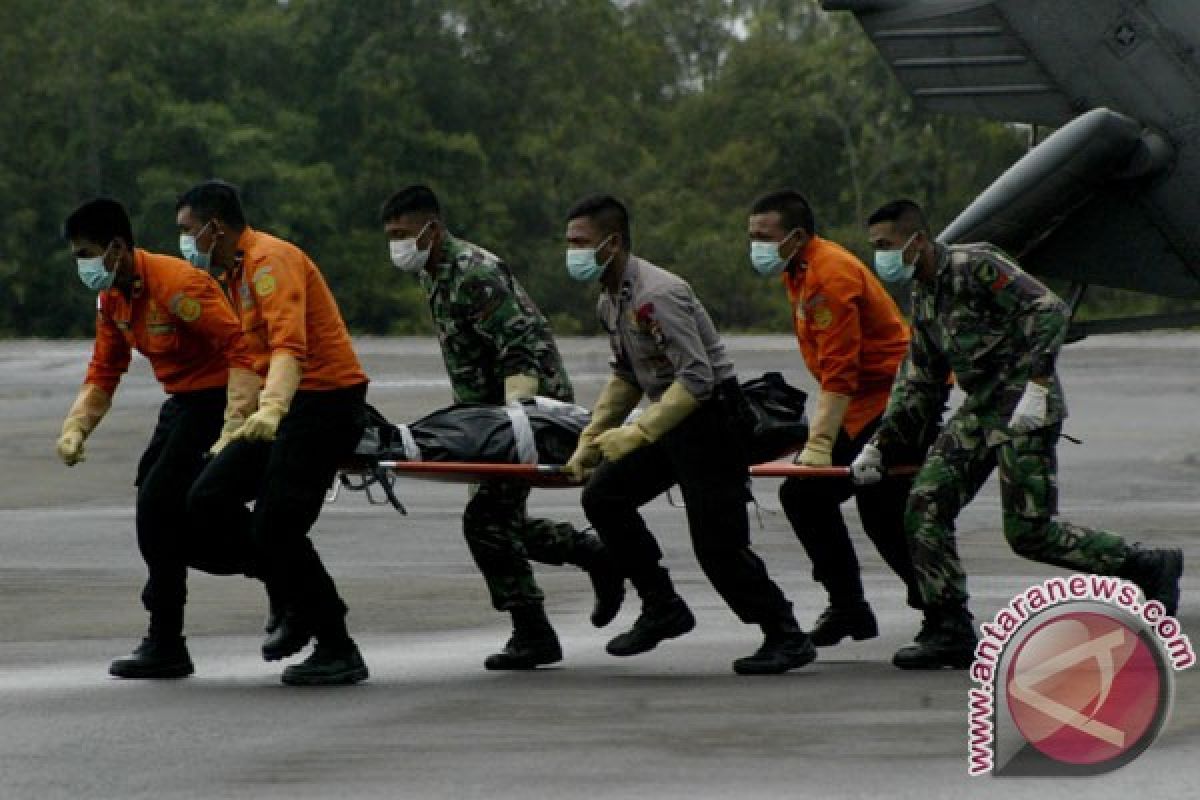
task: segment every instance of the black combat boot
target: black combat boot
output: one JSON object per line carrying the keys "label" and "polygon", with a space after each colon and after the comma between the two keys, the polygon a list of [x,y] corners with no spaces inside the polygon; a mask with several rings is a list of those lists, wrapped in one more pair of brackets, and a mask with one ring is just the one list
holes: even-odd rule
{"label": "black combat boot", "polygon": [[561,646],[541,604],[512,608],[513,633],[501,652],[490,655],[485,659],[484,665],[487,670],[527,670],[561,661],[562,657]]}
{"label": "black combat boot", "polygon": [[695,618],[684,600],[672,592],[668,597],[644,599],[642,611],[631,629],[613,638],[606,646],[607,653],[616,656],[631,656],[649,651],[665,639],[678,637],[691,631],[695,626]]}
{"label": "black combat boot", "polygon": [[893,665],[901,669],[930,670],[945,668],[966,669],[971,665],[978,639],[972,624],[972,617],[965,607],[929,608],[913,644],[901,648],[893,655]]}
{"label": "black combat boot", "polygon": [[598,628],[606,626],[615,618],[621,607],[625,594],[625,579],[614,564],[601,540],[595,535],[579,534],[575,550],[572,554],[572,561],[587,573],[592,584],[595,596],[594,606],[590,616],[591,623]]}
{"label": "black combat boot", "polygon": [[355,642],[348,637],[329,640],[319,639],[310,656],[300,663],[289,666],[283,671],[281,679],[284,684],[295,686],[319,686],[356,684],[368,678],[368,669]]}
{"label": "black combat boot", "polygon": [[1180,581],[1183,570],[1183,555],[1180,549],[1146,549],[1133,544],[1117,576],[1135,583],[1142,591],[1147,601],[1158,600],[1164,607],[1168,615],[1174,616],[1177,612],[1180,594]]}
{"label": "black combat boot", "polygon": [[168,679],[181,678],[193,674],[194,667],[185,643],[185,638],[180,636],[167,639],[146,637],[129,657],[114,660],[110,665],[109,674],[116,677],[132,679]]}
{"label": "black combat boot", "polygon": [[764,635],[764,641],[758,650],[750,656],[734,660],[733,667],[735,673],[742,675],[758,675],[779,674],[807,665],[816,659],[817,655],[816,647],[811,637],[801,629],[795,619],[789,614],[787,618],[778,622],[761,624]]}
{"label": "black combat boot", "polygon": [[878,627],[876,617],[868,604],[864,600],[853,604],[830,605],[820,614],[814,624],[811,634],[812,643],[818,647],[834,646],[847,637],[860,641],[878,637]]}
{"label": "black combat boot", "polygon": [[277,661],[294,655],[304,649],[313,637],[312,627],[293,610],[286,610],[281,613],[272,613],[268,619],[268,626],[273,625],[262,645],[262,655],[265,661]]}

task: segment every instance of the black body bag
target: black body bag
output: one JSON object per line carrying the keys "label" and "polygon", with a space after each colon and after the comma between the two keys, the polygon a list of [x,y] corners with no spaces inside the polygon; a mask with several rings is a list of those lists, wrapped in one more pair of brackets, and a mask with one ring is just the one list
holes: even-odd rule
{"label": "black body bag", "polygon": [[[353,459],[357,465],[370,466],[381,460],[489,463],[517,463],[564,464],[575,450],[579,435],[590,420],[589,411],[579,406],[539,397],[514,407],[478,404],[457,404],[434,412],[404,427],[391,424],[374,408],[367,406],[368,422]],[[750,463],[769,461],[803,445],[808,431],[805,409],[806,393],[787,384],[780,373],[770,372],[741,384],[740,397],[726,398],[737,430],[746,443]]]}
{"label": "black body bag", "polygon": [[368,406],[369,421],[355,454],[356,460],[376,461],[381,460],[488,463],[525,463],[564,464],[574,452],[579,436],[590,420],[590,413],[582,407],[545,398],[521,402],[518,406],[502,406],[483,404],[457,404],[434,412],[406,426],[391,425],[376,409]]}

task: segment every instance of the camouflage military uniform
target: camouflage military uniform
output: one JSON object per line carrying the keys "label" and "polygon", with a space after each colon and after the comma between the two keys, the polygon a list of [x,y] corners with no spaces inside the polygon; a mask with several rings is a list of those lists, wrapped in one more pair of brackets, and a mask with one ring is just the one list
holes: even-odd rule
{"label": "camouflage military uniform", "polygon": [[[922,430],[940,417],[951,373],[968,398],[944,426],[911,490],[904,523],[924,601],[931,605],[954,606],[966,603],[966,579],[955,546],[954,521],[961,509],[974,497],[994,468],[999,470],[1005,536],[1016,553],[1031,559],[1085,572],[1116,574],[1130,550],[1119,536],[1078,526],[1057,518],[1056,444],[1066,412],[1062,388],[1055,373],[1055,362],[1070,320],[1063,302],[999,250],[985,243],[946,247],[938,244],[937,273],[931,284],[916,283],[913,295],[913,336],[908,354],[900,367],[884,418],[873,442],[884,451],[919,442]],[[1049,380],[1046,426],[1024,434],[1014,434],[1007,425],[1029,379]]]}
{"label": "camouflage military uniform", "polygon": [[[447,236],[434,277],[424,270],[419,276],[428,298],[454,395],[457,402],[504,404],[504,378],[516,374],[536,375],[539,380],[538,394],[567,402],[573,401],[573,390],[546,320],[506,266],[497,256],[468,242]],[[522,483],[488,482],[475,489],[463,516],[464,534],[474,558],[487,583],[494,607],[499,611],[541,603],[544,597],[534,578],[528,558],[549,564],[580,563],[587,538],[568,524],[527,517],[525,504],[531,489]]]}

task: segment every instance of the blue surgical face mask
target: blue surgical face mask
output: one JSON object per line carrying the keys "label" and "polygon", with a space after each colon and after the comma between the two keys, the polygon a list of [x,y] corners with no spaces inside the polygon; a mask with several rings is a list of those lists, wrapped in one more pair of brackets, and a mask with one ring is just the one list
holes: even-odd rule
{"label": "blue surgical face mask", "polygon": [[116,264],[111,272],[105,268],[104,260],[112,246],[111,243],[100,256],[88,258],[77,258],[77,270],[82,283],[89,289],[95,291],[104,291],[112,287],[115,279]]}
{"label": "blue surgical face mask", "polygon": [[781,246],[796,232],[792,230],[780,242],[760,241],[756,240],[751,242],[750,257],[751,263],[756,272],[762,276],[769,277],[780,274],[787,267],[788,259],[784,259],[780,253]]}
{"label": "blue surgical face mask", "polygon": [[878,275],[883,281],[891,283],[903,283],[912,279],[915,272],[916,257],[911,264],[904,260],[904,252],[912,242],[917,234],[913,233],[901,248],[892,250],[876,250],[874,257],[874,264]]}
{"label": "blue surgical face mask", "polygon": [[568,274],[574,279],[581,282],[590,282],[599,279],[615,255],[614,253],[602,264],[597,261],[596,255],[598,251],[612,236],[605,239],[597,248],[568,248],[566,255],[566,266]]}
{"label": "blue surgical face mask", "polygon": [[184,233],[180,235],[179,245],[182,256],[194,266],[201,269],[210,269],[211,263],[212,251],[215,247],[215,239],[208,252],[202,253],[198,251],[196,242],[199,235],[211,225],[211,219],[195,235]]}

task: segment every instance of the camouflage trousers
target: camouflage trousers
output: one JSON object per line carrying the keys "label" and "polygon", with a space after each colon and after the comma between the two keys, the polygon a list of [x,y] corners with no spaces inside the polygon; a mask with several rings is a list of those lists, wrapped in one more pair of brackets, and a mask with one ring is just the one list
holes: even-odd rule
{"label": "camouflage trousers", "polygon": [[486,582],[493,606],[500,611],[543,603],[544,596],[533,575],[530,559],[547,564],[580,564],[588,558],[590,540],[595,536],[577,531],[572,524],[528,517],[526,503],[531,490],[528,485],[508,482],[487,482],[476,487],[463,515],[464,536],[473,557]]}
{"label": "camouflage trousers", "polygon": [[955,519],[963,507],[975,496],[993,470],[998,469],[1005,535],[1014,552],[1029,559],[1082,572],[1113,575],[1123,564],[1129,549],[1121,536],[1080,526],[1057,518],[1056,446],[1062,423],[1022,435],[1008,437],[996,421],[960,411],[947,422],[914,482],[906,508],[905,528],[922,597],[927,605],[962,605],[967,601],[966,577],[956,548]]}

